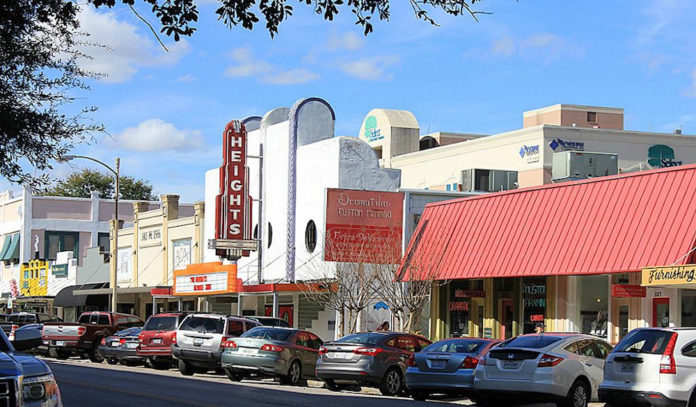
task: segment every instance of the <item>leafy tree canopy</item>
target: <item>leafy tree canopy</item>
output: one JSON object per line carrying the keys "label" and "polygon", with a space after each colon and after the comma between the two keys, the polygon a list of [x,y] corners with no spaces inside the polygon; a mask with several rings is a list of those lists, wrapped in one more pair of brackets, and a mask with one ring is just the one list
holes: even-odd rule
{"label": "leafy tree canopy", "polygon": [[[73,173],[63,180],[56,181],[52,186],[43,191],[43,195],[50,196],[79,197],[90,197],[91,191],[99,192],[101,197],[109,199],[113,198],[115,187],[114,176],[90,169],[85,169],[81,171]],[[148,181],[128,176],[120,176],[120,199],[137,200],[154,200],[158,199],[152,193],[153,187]]]}
{"label": "leafy tree canopy", "polygon": [[[216,11],[218,18],[231,28],[239,25],[251,31],[262,17],[271,36],[277,34],[280,23],[293,14],[293,7],[288,0],[219,0],[219,6]],[[343,9],[351,10],[356,19],[356,23],[362,26],[366,35],[373,31],[372,19],[375,15],[381,20],[388,20],[390,16],[390,0],[298,0],[299,3],[311,7],[315,13],[330,21]],[[169,36],[173,36],[177,42],[181,36],[190,36],[194,33],[199,14],[194,0],[141,0],[151,7],[152,12],[162,25],[161,32]],[[435,25],[435,20],[428,14],[433,10],[440,10],[453,16],[470,15],[475,18],[481,11],[476,11],[471,7],[482,0],[408,0],[416,17]],[[119,0],[88,0],[97,7],[105,6],[113,7]],[[120,0],[134,11],[135,0]]]}

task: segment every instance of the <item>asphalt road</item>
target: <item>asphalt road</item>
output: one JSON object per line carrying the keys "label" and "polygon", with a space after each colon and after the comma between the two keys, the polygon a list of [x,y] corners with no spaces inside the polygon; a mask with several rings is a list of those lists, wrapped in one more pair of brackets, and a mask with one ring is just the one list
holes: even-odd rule
{"label": "asphalt road", "polygon": [[[96,365],[88,361],[73,359],[66,361],[47,360],[58,382],[65,407],[116,407],[131,406],[158,407],[162,406],[173,407],[194,406],[198,407],[245,406],[260,407],[306,406],[311,407],[340,407],[445,406],[449,404],[475,406],[469,399],[447,399],[425,402],[417,402],[405,397],[396,398],[380,396],[374,389],[367,389],[335,393],[319,387],[319,382],[309,383],[314,387],[294,387],[284,386],[272,380],[246,380],[241,383],[233,383],[224,376],[208,374],[182,377],[177,370],[159,371],[142,367],[112,366],[104,364]],[[534,406],[554,407],[552,404],[538,405]],[[602,405],[598,403],[591,403],[593,407]]]}

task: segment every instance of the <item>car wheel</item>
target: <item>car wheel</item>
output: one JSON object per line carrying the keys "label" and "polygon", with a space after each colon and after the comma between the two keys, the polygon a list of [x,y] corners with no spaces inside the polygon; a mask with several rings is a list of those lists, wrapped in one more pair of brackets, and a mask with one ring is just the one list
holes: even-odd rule
{"label": "car wheel", "polygon": [[153,368],[157,370],[164,370],[169,369],[170,365],[171,367],[171,362],[169,361],[159,361],[153,358],[149,358],[148,360],[148,364]]}
{"label": "car wheel", "polygon": [[69,358],[71,354],[69,351],[61,350],[56,350],[56,358],[60,360],[65,360]]}
{"label": "car wheel", "polygon": [[178,362],[178,367],[181,374],[186,376],[190,376],[194,375],[195,371],[195,368],[183,360],[179,359]]}
{"label": "car wheel", "polygon": [[691,395],[691,396],[687,405],[687,407],[696,407],[696,389]]}
{"label": "car wheel", "polygon": [[230,380],[234,382],[240,382],[244,379],[245,375],[239,372],[236,372],[230,369],[225,369],[225,373],[229,379]]}
{"label": "car wheel", "polygon": [[590,392],[589,387],[586,383],[581,380],[576,380],[571,387],[565,400],[557,403],[558,407],[587,407],[590,397]]}
{"label": "car wheel", "polygon": [[291,364],[288,370],[288,374],[281,377],[281,383],[290,385],[295,386],[300,384],[302,377],[302,372],[301,366],[299,361],[295,360]]}
{"label": "car wheel", "polygon": [[114,365],[118,364],[118,359],[116,358],[107,358],[105,359],[107,363],[107,364]]}
{"label": "car wheel", "polygon": [[411,398],[412,396],[413,400],[420,401],[425,401],[429,395],[430,394],[420,391],[411,391]]}
{"label": "car wheel", "polygon": [[98,337],[93,347],[89,350],[88,354],[89,360],[95,363],[102,363],[104,359],[104,358],[99,351],[99,344],[100,340]]}
{"label": "car wheel", "polygon": [[335,381],[331,379],[327,379],[325,380],[324,381],[324,387],[329,390],[332,391],[340,391],[345,387],[343,386],[335,383]]}
{"label": "car wheel", "polygon": [[401,393],[403,385],[403,381],[401,372],[397,368],[392,368],[388,369],[379,388],[380,392],[384,395],[389,396],[395,396]]}

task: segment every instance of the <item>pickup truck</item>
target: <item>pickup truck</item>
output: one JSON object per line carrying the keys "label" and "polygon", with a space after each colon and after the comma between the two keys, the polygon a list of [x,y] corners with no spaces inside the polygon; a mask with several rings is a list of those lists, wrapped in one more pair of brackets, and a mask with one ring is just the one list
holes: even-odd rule
{"label": "pickup truck", "polygon": [[14,334],[17,329],[28,324],[41,324],[47,322],[62,322],[62,319],[54,315],[40,313],[20,312],[6,316],[5,320],[0,322],[0,327],[11,342],[14,338]]}
{"label": "pickup truck", "polygon": [[49,353],[54,350],[58,359],[66,359],[73,354],[86,353],[92,362],[101,363],[103,358],[99,351],[101,340],[123,329],[142,326],[144,322],[136,316],[118,313],[94,311],[83,313],[76,323],[44,323],[42,331],[43,344],[49,348]]}

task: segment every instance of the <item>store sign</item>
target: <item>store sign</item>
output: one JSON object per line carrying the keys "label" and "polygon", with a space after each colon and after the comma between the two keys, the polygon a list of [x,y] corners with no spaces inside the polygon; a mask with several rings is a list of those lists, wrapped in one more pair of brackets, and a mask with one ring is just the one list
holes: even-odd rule
{"label": "store sign", "polygon": [[584,151],[585,149],[584,142],[570,141],[563,140],[559,138],[555,138],[549,143],[549,147],[555,152],[570,151]]}
{"label": "store sign", "polygon": [[162,241],[162,232],[161,227],[151,227],[153,228],[141,229],[139,230],[140,246],[156,246],[161,245]]}
{"label": "store sign", "polygon": [[525,145],[521,146],[518,152],[521,158],[525,160],[528,163],[534,163],[540,161],[540,147],[537,143],[537,145],[533,145],[529,146]]}
{"label": "store sign", "polygon": [[375,116],[368,116],[365,121],[364,138],[369,142],[380,140],[384,138],[384,135],[381,134],[381,130],[377,126],[377,120]]}
{"label": "store sign", "polygon": [[47,261],[41,260],[33,260],[22,264],[20,268],[20,291],[21,295],[26,297],[39,296],[46,296],[47,292],[49,264]]}
{"label": "store sign", "polygon": [[659,167],[657,168],[680,166],[684,162],[675,160],[675,154],[674,149],[666,145],[659,144],[651,146],[648,150],[648,164],[653,167]]}
{"label": "store sign", "polygon": [[118,256],[117,269],[117,281],[131,280],[132,276],[132,266],[131,268],[133,250],[130,247],[118,249]]}
{"label": "store sign", "polygon": [[[251,240],[251,198],[247,195],[248,169],[246,165],[246,131],[242,122],[234,120],[228,123],[223,134],[223,162],[219,170],[219,193],[216,198],[215,239],[230,240]],[[218,250],[218,255],[224,254],[224,250]],[[243,255],[249,256],[249,251],[245,250]]]}
{"label": "store sign", "polygon": [[483,298],[485,297],[485,293],[484,291],[474,290],[469,290],[455,289],[455,293],[454,294],[456,298]]}
{"label": "store sign", "polygon": [[642,271],[642,286],[661,286],[670,285],[693,284],[696,279],[696,265],[684,265],[680,266],[672,266],[643,268]]}
{"label": "store sign", "polygon": [[646,297],[646,288],[642,286],[638,285],[620,284],[611,284],[611,296],[614,298],[633,298],[637,297],[642,298]]}
{"label": "store sign", "polygon": [[522,286],[523,312],[523,333],[531,333],[535,332],[537,325],[543,323],[546,313],[547,298],[546,297],[546,283],[545,279],[524,279]]}
{"label": "store sign", "polygon": [[469,311],[469,302],[467,301],[453,301],[449,302],[449,311]]}
{"label": "store sign", "polygon": [[369,191],[328,188],[327,193],[326,226],[324,257],[325,261],[372,263],[383,264],[395,264],[400,262],[402,253],[403,206],[404,194],[395,192]]}
{"label": "store sign", "polygon": [[225,294],[233,293],[237,292],[237,266],[233,264],[229,265],[223,265],[219,262],[201,263],[188,265],[184,270],[174,270],[174,285],[172,291],[173,295],[178,295],[187,296],[191,295],[195,296]]}
{"label": "store sign", "polygon": [[150,292],[150,295],[154,297],[157,296],[171,296],[173,291],[171,290],[173,289],[166,287],[168,288],[152,288]]}
{"label": "store sign", "polygon": [[53,276],[60,277],[64,277],[68,275],[68,264],[55,264],[51,266],[51,272]]}

